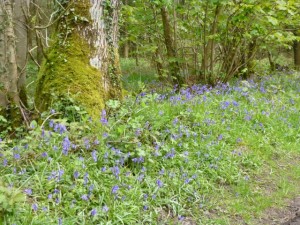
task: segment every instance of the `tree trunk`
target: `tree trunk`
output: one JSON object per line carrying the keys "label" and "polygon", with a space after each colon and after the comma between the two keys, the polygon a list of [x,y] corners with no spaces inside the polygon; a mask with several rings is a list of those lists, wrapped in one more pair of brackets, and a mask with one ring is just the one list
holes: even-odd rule
{"label": "tree trunk", "polygon": [[[128,38],[128,25],[126,20],[124,23],[124,28],[123,26],[124,32],[124,37],[125,39],[123,49],[123,54],[124,58],[127,58],[125,59],[129,58],[129,50],[130,48]],[[128,5],[128,0],[124,0],[123,3],[124,5]]]}
{"label": "tree trunk", "polygon": [[20,99],[25,106],[28,106],[27,102],[26,85],[26,69],[28,50],[28,41],[27,37],[28,37],[27,33],[26,20],[24,13],[29,11],[29,0],[17,0],[16,2],[15,0],[14,13],[15,30],[16,40],[16,51],[18,71],[18,77],[19,75],[18,83],[18,87]]}
{"label": "tree trunk", "polygon": [[183,79],[180,75],[180,67],[177,58],[176,50],[174,46],[174,41],[171,34],[172,34],[169,16],[169,14],[166,7],[164,5],[161,9],[162,20],[163,24],[164,33],[165,45],[166,45],[168,58],[170,70],[170,74],[173,81],[180,85],[183,83]]}
{"label": "tree trunk", "polygon": [[[294,53],[294,62],[295,68],[296,70],[300,70],[300,41],[294,41],[293,47]],[[294,34],[299,37],[300,35],[300,31],[299,31]]]}
{"label": "tree trunk", "polygon": [[10,0],[1,0],[0,3],[0,114],[8,119],[12,124],[14,128],[19,125],[22,118],[19,105],[20,105],[20,99],[18,89],[18,72],[16,50],[16,44],[14,28],[13,17],[13,9],[12,4]]}
{"label": "tree trunk", "polygon": [[[204,54],[203,56],[201,69],[205,75],[205,81],[211,83],[209,84],[213,84],[215,83],[214,72],[214,62],[215,58],[214,54],[215,48],[215,42],[213,38],[211,38],[206,42],[206,38],[205,36],[204,45]],[[221,13],[222,8],[220,4],[218,4],[215,9],[214,19],[212,25],[211,24],[210,36],[212,36],[216,34],[217,30],[217,26],[219,21],[219,17]],[[205,25],[204,23],[205,27],[204,29],[206,29],[206,24]],[[206,9],[206,15],[207,13],[207,7]],[[205,18],[205,23],[206,23],[206,19]],[[208,7],[208,5],[205,6]],[[209,75],[209,77],[206,76]]]}
{"label": "tree trunk", "polygon": [[121,91],[120,72],[118,50],[118,24],[119,8],[120,4],[119,0],[112,0],[108,1],[102,0],[73,0],[66,3],[66,7],[71,6],[69,11],[59,20],[58,28],[56,32],[56,39],[50,48],[40,70],[35,97],[35,102],[39,109],[43,111],[51,107],[51,103],[57,98],[64,98],[70,95],[76,100],[79,105],[83,106],[90,115],[94,118],[98,118],[100,111],[105,105],[105,100],[112,98],[117,98],[121,97]]}

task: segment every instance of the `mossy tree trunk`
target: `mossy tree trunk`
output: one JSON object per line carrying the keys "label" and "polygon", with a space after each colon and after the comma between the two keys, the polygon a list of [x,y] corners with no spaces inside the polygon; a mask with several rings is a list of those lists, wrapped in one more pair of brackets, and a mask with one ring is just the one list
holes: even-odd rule
{"label": "mossy tree trunk", "polygon": [[[16,41],[14,28],[13,13],[13,6],[11,0],[0,0],[0,115],[4,116],[10,123],[14,128],[20,125],[22,121],[22,112],[20,96],[18,87],[19,77],[17,62],[16,45]],[[5,129],[5,126],[0,125],[0,129]]]}
{"label": "mossy tree trunk", "polygon": [[47,56],[41,67],[36,91],[35,100],[36,104],[41,111],[45,110],[49,108],[56,97],[63,98],[69,95],[85,108],[90,115],[94,118],[98,117],[106,99],[113,98],[121,98],[121,92],[120,72],[118,50],[118,21],[120,4],[119,0],[71,0],[63,6],[68,9],[60,19],[54,37],[53,43],[48,51]]}

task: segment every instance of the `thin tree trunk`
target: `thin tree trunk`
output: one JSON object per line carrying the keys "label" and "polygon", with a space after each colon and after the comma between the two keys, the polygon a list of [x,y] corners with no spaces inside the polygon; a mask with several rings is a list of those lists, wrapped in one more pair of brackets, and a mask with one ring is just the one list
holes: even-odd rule
{"label": "thin tree trunk", "polygon": [[270,70],[273,71],[275,71],[276,67],[275,69],[275,65],[272,54],[269,50],[268,53],[268,58],[270,66]]}
{"label": "thin tree trunk", "polygon": [[[202,70],[204,73],[206,78],[205,79],[206,82],[214,83],[214,77],[213,79],[214,73],[214,54],[215,42],[213,38],[210,38],[207,42],[207,44],[204,44],[204,54],[202,62]],[[210,31],[210,36],[211,36],[215,35],[217,31],[217,27],[219,18],[221,11],[221,6],[222,5],[218,4],[215,9],[214,21],[213,21],[211,30]],[[206,9],[206,13],[205,17],[208,17],[207,16],[207,7]],[[209,76],[207,79],[207,75],[209,74]],[[205,31],[206,29],[206,24],[205,26]],[[206,36],[205,38],[205,43],[206,41]],[[206,22],[206,18],[205,19],[205,24]],[[208,7],[208,5],[205,6]]]}
{"label": "thin tree trunk", "polygon": [[167,49],[168,61],[169,61],[170,73],[172,80],[174,80],[177,84],[181,85],[183,83],[183,79],[180,75],[180,67],[177,58],[176,50],[174,46],[174,42],[172,38],[172,34],[169,16],[167,9],[164,5],[162,8],[161,6],[161,12],[163,24],[164,34],[165,44]]}
{"label": "thin tree trunk", "polygon": [[[293,47],[294,53],[294,62],[295,68],[296,70],[300,70],[300,41],[294,41]],[[300,36],[300,32],[294,34],[297,36]]]}

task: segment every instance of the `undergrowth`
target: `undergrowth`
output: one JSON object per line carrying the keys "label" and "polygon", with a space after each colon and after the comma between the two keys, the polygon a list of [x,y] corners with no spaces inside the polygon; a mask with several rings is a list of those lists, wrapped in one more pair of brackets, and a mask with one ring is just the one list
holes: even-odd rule
{"label": "undergrowth", "polygon": [[[300,74],[265,76],[260,82],[246,81],[238,81],[234,84],[221,84],[213,88],[197,85],[180,90],[174,89],[168,93],[144,92],[134,97],[128,97],[121,103],[117,101],[108,101],[106,111],[99,112],[99,119],[92,121],[80,108],[69,109],[77,115],[69,118],[59,118],[60,112],[54,109],[44,115],[42,126],[32,121],[30,133],[19,140],[0,140],[0,171],[2,176],[0,184],[0,219],[2,224],[175,224],[190,220],[198,224],[225,224],[227,219],[216,221],[212,213],[226,207],[233,212],[235,206],[222,204],[222,199],[235,198],[245,208],[263,204],[265,193],[254,191],[257,186],[257,177],[262,176],[265,167],[273,167],[274,155],[281,159],[286,155],[299,154],[300,138],[299,132],[300,124],[299,112],[300,108]],[[7,190],[11,190],[18,197],[12,198],[8,197]],[[243,210],[236,213],[243,216]],[[225,188],[229,193],[222,192]]]}

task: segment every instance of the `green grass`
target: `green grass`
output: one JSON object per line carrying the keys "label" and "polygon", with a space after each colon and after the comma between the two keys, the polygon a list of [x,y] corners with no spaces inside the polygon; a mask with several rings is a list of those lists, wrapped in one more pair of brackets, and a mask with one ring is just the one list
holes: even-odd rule
{"label": "green grass", "polygon": [[[149,93],[126,98],[121,104],[115,101],[110,101],[106,116],[104,112],[97,122],[84,117],[72,122],[72,118],[79,118],[73,114],[63,120],[53,113],[43,114],[43,127],[32,124],[32,130],[20,140],[1,140],[0,145],[0,169],[2,183],[0,187],[0,224],[57,224],[60,219],[66,224],[179,224],[190,219],[198,224],[254,224],[267,208],[274,206],[281,207],[285,198],[291,197],[297,193],[300,182],[300,171],[298,167],[300,152],[300,116],[300,74],[293,74],[264,77],[260,83],[243,81],[228,85],[220,85],[213,89],[203,86],[195,86],[179,91],[173,91],[166,93]],[[3,193],[10,187],[13,193],[24,193],[26,200],[12,198]],[[72,113],[85,114],[77,107]],[[141,74],[140,79],[144,82],[147,76]],[[10,200],[11,205],[5,204]]]}
{"label": "green grass", "polygon": [[126,59],[122,57],[120,61],[122,73],[123,86],[125,90],[133,92],[139,92],[143,90],[147,85],[148,84],[157,81],[157,77],[155,69],[151,66],[149,61],[144,59],[140,59],[139,64],[140,65],[136,65],[136,63],[135,59],[131,58]]}

